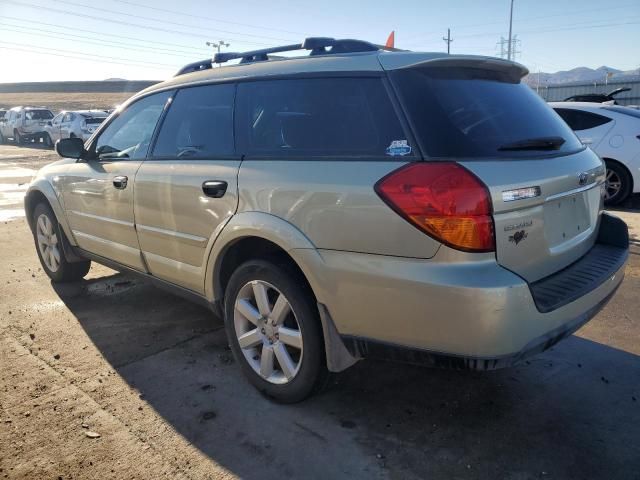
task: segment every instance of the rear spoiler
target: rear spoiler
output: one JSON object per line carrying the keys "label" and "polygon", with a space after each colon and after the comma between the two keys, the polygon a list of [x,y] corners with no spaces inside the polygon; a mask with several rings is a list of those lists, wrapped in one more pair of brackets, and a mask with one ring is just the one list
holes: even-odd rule
{"label": "rear spoiler", "polygon": [[530,72],[524,65],[514,62],[492,57],[474,56],[454,56],[448,55],[446,56],[432,58],[397,68],[400,69],[427,68],[454,68],[458,67],[465,68],[474,68],[498,72],[507,75],[510,80],[517,82]]}

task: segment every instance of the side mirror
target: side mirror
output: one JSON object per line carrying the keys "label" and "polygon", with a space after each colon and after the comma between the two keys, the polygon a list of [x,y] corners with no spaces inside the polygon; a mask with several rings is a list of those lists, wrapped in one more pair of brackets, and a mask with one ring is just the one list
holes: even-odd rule
{"label": "side mirror", "polygon": [[52,122],[50,121],[48,121],[47,124],[47,126],[52,126]]}
{"label": "side mirror", "polygon": [[75,137],[73,138],[67,138],[58,140],[55,145],[55,150],[58,155],[62,157],[78,159],[83,157],[86,152],[84,148],[84,143],[82,139]]}

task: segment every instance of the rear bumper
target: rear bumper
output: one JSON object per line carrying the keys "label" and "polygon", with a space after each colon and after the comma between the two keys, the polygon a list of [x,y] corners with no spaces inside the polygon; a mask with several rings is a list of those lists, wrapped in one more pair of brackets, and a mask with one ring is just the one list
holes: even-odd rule
{"label": "rear bumper", "polygon": [[[310,280],[318,298],[325,304],[344,343],[354,356],[379,356],[404,357],[411,362],[484,369],[505,367],[547,348],[572,333],[591,318],[606,304],[622,281],[628,253],[628,238],[626,224],[619,219],[604,214],[597,245],[609,245],[620,253],[616,265],[605,265],[606,275],[600,275],[577,295],[547,311],[537,306],[531,286],[520,277],[498,265],[490,253],[483,259],[442,247],[430,261],[321,250],[322,264],[310,268],[316,274]],[[588,254],[576,263],[589,259]]]}

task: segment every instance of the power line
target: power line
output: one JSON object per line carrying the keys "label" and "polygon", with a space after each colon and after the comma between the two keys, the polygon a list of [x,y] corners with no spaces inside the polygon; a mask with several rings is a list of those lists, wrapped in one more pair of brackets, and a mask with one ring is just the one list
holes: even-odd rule
{"label": "power line", "polygon": [[144,64],[175,68],[178,66],[174,64],[167,64],[155,62],[143,61],[130,58],[116,57],[101,55],[90,54],[82,52],[69,50],[46,47],[42,47],[38,45],[0,41],[0,44],[11,45],[17,47],[22,47],[41,48],[50,51],[59,52],[77,55],[83,55],[91,58],[95,58],[115,60],[120,60],[133,63],[134,64]]}
{"label": "power line", "polygon": [[51,56],[67,58],[72,59],[78,59],[91,62],[104,64],[102,63],[115,64],[125,66],[137,66],[141,68],[153,69],[157,71],[160,70],[159,68],[146,65],[141,65],[137,63],[131,62],[122,62],[107,60],[102,59],[97,57],[92,59],[93,58],[85,58],[72,55],[60,54],[47,51],[45,52],[25,48],[17,47],[5,47],[0,44],[0,49],[38,54],[39,55]]}
{"label": "power line", "polygon": [[[40,37],[46,37],[78,42],[75,38],[82,39],[84,43],[109,47],[119,48],[126,47],[127,50],[134,50],[146,53],[153,53],[161,55],[166,55],[179,57],[183,58],[187,55],[194,55],[190,52],[174,53],[165,52],[161,49],[152,47],[142,46],[134,47],[127,43],[108,40],[58,32],[30,27],[24,27],[0,23],[4,26],[3,31],[10,31]],[[36,33],[38,32],[48,32],[56,35],[44,33]],[[64,38],[66,37],[73,37],[71,38]],[[110,43],[115,45],[108,45]]]}
{"label": "power line", "polygon": [[111,0],[116,2],[166,13],[175,14],[187,17],[216,22],[224,23],[258,29],[292,34],[295,35],[308,36],[307,34],[300,32],[274,28],[255,25],[226,20],[218,19],[212,17],[201,15],[196,15],[178,11],[152,6],[142,4],[126,0]]}
{"label": "power line", "polygon": [[[108,19],[91,15],[78,13],[67,10],[53,8],[40,5],[26,3],[15,0],[11,0],[11,5],[18,5],[38,10],[43,10],[70,15],[82,18],[86,18],[103,22],[117,24],[167,33],[172,33],[199,38],[208,38],[208,36],[193,33],[184,31],[174,30],[135,23],[112,19]],[[251,41],[237,40],[238,43],[255,44],[253,45],[269,46],[270,44],[255,42]],[[7,0],[0,0],[2,2],[6,3]]]}
{"label": "power line", "polygon": [[[119,15],[139,19],[172,25],[202,30],[211,31],[211,27],[203,27],[172,21],[157,19],[140,15],[123,12],[116,10],[97,7],[68,0],[56,0],[56,3],[59,3],[86,8],[92,10]],[[219,32],[249,37],[288,42],[291,39],[286,39],[275,37],[238,32],[217,29]]]}
{"label": "power line", "polygon": [[[6,19],[28,23],[30,29],[32,24],[43,25],[58,28],[63,28],[72,29],[75,31],[89,33],[102,36],[111,37],[112,35],[100,32],[72,27],[66,27],[62,25],[43,22],[15,17],[5,16],[3,15],[2,19]],[[126,39],[135,41],[160,45],[164,45],[189,49],[202,53],[203,49],[202,48],[172,43],[146,40],[133,37],[125,36],[118,34],[118,39]],[[178,53],[183,53],[179,50],[164,49],[168,51],[174,51]],[[192,55],[195,53],[185,52]]]}

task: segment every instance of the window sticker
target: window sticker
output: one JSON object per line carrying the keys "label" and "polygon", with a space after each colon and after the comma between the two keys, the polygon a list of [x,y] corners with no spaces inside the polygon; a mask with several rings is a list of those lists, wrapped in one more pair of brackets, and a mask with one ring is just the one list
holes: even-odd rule
{"label": "window sticker", "polygon": [[411,146],[409,146],[407,140],[393,140],[389,146],[386,150],[386,154],[390,156],[402,156],[407,155],[411,153]]}

